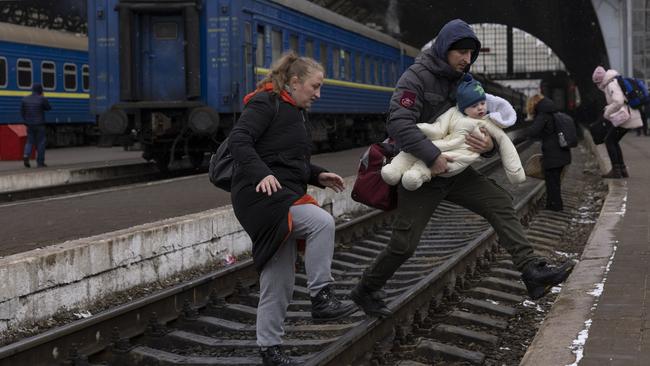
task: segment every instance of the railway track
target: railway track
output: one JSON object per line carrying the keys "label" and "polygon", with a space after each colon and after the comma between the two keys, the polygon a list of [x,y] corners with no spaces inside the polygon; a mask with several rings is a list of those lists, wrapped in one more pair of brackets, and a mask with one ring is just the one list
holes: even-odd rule
{"label": "railway track", "polygon": [[[444,202],[434,214],[414,256],[401,267],[385,288],[386,300],[395,316],[382,320],[365,316],[361,310],[334,324],[317,324],[311,321],[309,298],[304,270],[297,274],[296,287],[286,323],[285,350],[307,365],[377,365],[389,362],[412,362],[442,358],[459,360],[463,363],[480,364],[485,356],[480,352],[461,348],[468,344],[495,343],[495,336],[480,327],[501,329],[511,312],[504,303],[521,300],[524,291],[516,273],[498,251],[496,234],[484,219],[460,207]],[[248,260],[156,294],[19,342],[0,348],[0,365],[256,365],[261,363],[255,339],[255,316],[258,297],[257,274]],[[390,237],[390,214],[374,211],[337,226],[338,247],[333,262],[333,274],[336,280],[335,291],[349,303],[349,294],[364,269],[387,243]],[[516,210],[524,223],[541,223],[529,230],[530,235],[537,235],[536,248],[543,251],[547,235],[556,235],[562,221],[571,218],[543,213],[541,221],[536,218],[537,206],[544,194],[543,181],[530,180],[512,189]],[[457,310],[445,315],[443,322],[438,315],[443,300],[458,300],[466,293],[471,293]],[[494,170],[495,180],[505,179],[497,164],[492,162],[482,167],[485,172]],[[522,156],[529,154],[527,143],[519,146]],[[399,353],[399,357],[383,355],[392,351]],[[425,337],[415,342],[416,337]]]}

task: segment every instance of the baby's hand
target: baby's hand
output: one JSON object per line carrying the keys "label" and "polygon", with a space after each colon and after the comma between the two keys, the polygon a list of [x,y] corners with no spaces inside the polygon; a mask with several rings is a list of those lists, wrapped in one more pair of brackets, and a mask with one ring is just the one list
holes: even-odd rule
{"label": "baby's hand", "polygon": [[481,154],[491,151],[494,147],[493,142],[491,137],[483,127],[480,128],[481,132],[485,135],[482,137],[477,137],[472,134],[468,134],[466,138],[466,142],[469,146],[469,149],[474,152]]}

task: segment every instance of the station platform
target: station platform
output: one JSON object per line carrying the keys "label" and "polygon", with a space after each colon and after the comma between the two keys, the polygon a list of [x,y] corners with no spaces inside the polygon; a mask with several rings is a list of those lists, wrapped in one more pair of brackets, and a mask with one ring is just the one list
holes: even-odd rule
{"label": "station platform", "polygon": [[141,151],[126,151],[121,147],[102,148],[94,146],[85,146],[83,147],[75,147],[47,149],[45,155],[45,162],[48,168],[35,168],[36,164],[35,159],[31,161],[32,168],[28,169],[23,166],[22,160],[16,161],[0,161],[0,175],[3,175],[27,172],[33,170],[41,170],[71,168],[77,167],[82,165],[86,166],[90,164],[121,164],[126,161],[131,162],[144,162]]}
{"label": "station platform", "polygon": [[[569,278],[522,361],[521,365],[539,366],[562,365],[599,366],[608,365],[633,366],[650,365],[650,168],[650,138],[635,136],[632,131],[620,141],[630,179],[608,179],[609,192],[598,220],[578,264]],[[602,172],[607,172],[611,166],[604,145],[594,146]]]}

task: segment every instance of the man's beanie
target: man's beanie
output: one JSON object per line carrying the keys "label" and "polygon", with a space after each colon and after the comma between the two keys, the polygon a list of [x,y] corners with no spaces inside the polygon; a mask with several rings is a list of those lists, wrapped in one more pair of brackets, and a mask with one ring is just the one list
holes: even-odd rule
{"label": "man's beanie", "polygon": [[460,83],[457,89],[457,94],[456,96],[458,108],[463,114],[465,109],[477,103],[486,99],[485,91],[484,90],[479,82],[472,78],[471,74],[466,74],[463,79]]}
{"label": "man's beanie", "polygon": [[596,67],[592,75],[592,80],[595,84],[599,84],[602,82],[605,75],[606,71],[602,66],[597,66],[599,67]]}
{"label": "man's beanie", "polygon": [[39,83],[34,83],[32,87],[32,92],[36,94],[42,94],[43,92],[43,88],[41,84]]}
{"label": "man's beanie", "polygon": [[472,38],[466,37],[468,38],[463,38],[451,44],[448,50],[458,50],[465,49],[476,50],[478,47],[476,40]]}

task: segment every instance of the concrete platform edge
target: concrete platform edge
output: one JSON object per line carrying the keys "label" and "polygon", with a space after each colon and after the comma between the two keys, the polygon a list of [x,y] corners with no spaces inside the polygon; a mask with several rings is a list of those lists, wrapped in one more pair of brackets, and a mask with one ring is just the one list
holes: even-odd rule
{"label": "concrete platform edge", "polygon": [[[625,203],[627,192],[624,180],[609,180],[608,185],[609,191],[596,224],[592,232],[579,262],[571,275],[564,285],[562,290],[544,321],[520,364],[524,366],[557,365],[577,365],[581,357],[585,338],[588,333],[592,311],[600,295],[598,290],[607,274],[609,264],[615,252],[615,240],[613,232],[622,216],[621,210]],[[601,171],[605,173],[611,166],[604,145],[595,146],[589,132],[585,130],[584,137],[587,146],[597,158]]]}
{"label": "concrete platform edge", "polygon": [[154,164],[143,162],[132,162],[119,165],[113,165],[105,164],[94,166],[52,169],[27,169],[23,172],[12,172],[12,174],[0,174],[0,193],[4,193],[32,189],[49,187],[75,183],[85,183],[97,180],[139,175],[146,173],[153,173],[158,171]]}
{"label": "concrete platform edge", "polygon": [[[239,255],[251,250],[251,241],[237,221],[230,205],[220,208],[146,224],[110,233],[66,242],[45,248],[0,258],[0,334],[10,328],[16,328],[30,321],[47,319],[60,310],[82,308],[111,293],[169,278],[177,273],[216,261],[222,261],[227,254]],[[309,193],[336,217],[364,209],[363,205],[353,201],[350,196],[355,177],[346,177],[346,191],[338,194],[329,189],[325,190],[310,188]]]}

